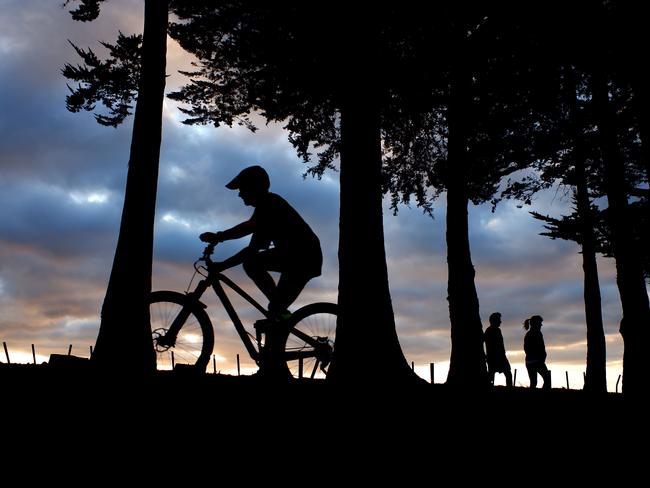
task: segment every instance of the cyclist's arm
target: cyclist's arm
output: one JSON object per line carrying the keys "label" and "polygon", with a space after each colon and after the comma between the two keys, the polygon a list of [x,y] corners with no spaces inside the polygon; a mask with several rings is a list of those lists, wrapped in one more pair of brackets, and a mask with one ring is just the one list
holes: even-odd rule
{"label": "cyclist's arm", "polygon": [[250,252],[249,247],[246,247],[234,255],[218,263],[219,270],[224,270],[236,266],[240,264],[245,260],[246,254]]}
{"label": "cyclist's arm", "polygon": [[221,262],[218,263],[218,267],[221,271],[238,265],[244,262],[247,257],[250,253],[256,253],[263,249],[267,248],[269,244],[268,240],[261,238],[255,233],[248,246],[244,248],[234,255]]}
{"label": "cyclist's arm", "polygon": [[217,234],[222,241],[236,239],[252,234],[255,230],[255,224],[253,220],[248,220],[237,225],[231,228],[217,233]]}
{"label": "cyclist's arm", "polygon": [[237,239],[252,234],[255,230],[255,224],[253,220],[248,220],[237,225],[229,229],[215,233],[208,232],[201,234],[200,239],[206,242],[217,243],[229,240]]}
{"label": "cyclist's arm", "polygon": [[253,234],[249,245],[234,255],[220,263],[221,269],[227,269],[242,263],[250,253],[256,253],[263,249],[268,248],[270,243],[269,239],[263,237],[258,234]]}

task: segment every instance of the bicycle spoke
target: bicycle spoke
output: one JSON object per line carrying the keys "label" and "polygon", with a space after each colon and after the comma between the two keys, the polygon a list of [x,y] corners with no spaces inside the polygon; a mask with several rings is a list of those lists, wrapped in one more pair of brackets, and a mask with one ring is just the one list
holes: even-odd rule
{"label": "bicycle spoke", "polygon": [[[213,335],[211,323],[203,310],[197,308],[184,311],[187,319],[183,324],[174,341],[156,348],[157,356],[157,370],[170,370],[176,365],[196,365],[205,368],[213,347]],[[184,295],[174,292],[153,292],[150,307],[151,326],[155,341],[167,334],[171,325],[183,310],[186,299]]]}
{"label": "bicycle spoke", "polygon": [[333,351],[336,328],[336,319],[335,306],[328,304],[312,304],[296,312],[297,322],[294,328],[299,334],[293,333],[289,335],[285,349],[288,359],[287,364],[294,377],[299,377],[300,364],[302,360],[302,372],[304,378],[324,378],[325,374],[320,368],[322,359],[327,364],[331,358],[331,352]]}

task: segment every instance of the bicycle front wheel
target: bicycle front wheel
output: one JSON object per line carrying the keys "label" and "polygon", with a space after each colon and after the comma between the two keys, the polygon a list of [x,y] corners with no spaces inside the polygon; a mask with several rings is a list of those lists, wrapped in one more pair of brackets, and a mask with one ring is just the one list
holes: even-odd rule
{"label": "bicycle front wheel", "polygon": [[322,378],[326,377],[327,371],[334,349],[338,308],[336,304],[330,303],[313,303],[305,306],[297,310],[292,316],[291,320],[295,323],[290,331],[285,348],[285,356],[289,370],[294,377]]}
{"label": "bicycle front wheel", "polygon": [[[170,370],[179,365],[186,365],[195,367],[198,371],[205,371],[214,347],[214,331],[208,315],[199,303],[190,301],[186,295],[178,292],[170,291],[157,291],[150,294],[150,311],[152,335],[156,357],[158,370]],[[175,321],[179,322],[173,326],[178,330],[175,339],[167,334]]]}

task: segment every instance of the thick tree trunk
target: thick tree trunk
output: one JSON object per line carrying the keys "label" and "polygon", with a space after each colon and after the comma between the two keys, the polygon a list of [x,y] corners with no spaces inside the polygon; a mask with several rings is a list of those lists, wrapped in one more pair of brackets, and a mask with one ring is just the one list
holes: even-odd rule
{"label": "thick tree trunk", "polygon": [[468,226],[467,155],[466,147],[467,139],[466,120],[470,118],[468,101],[470,84],[469,74],[459,64],[453,74],[448,120],[449,128],[448,154],[446,235],[448,271],[448,297],[451,328],[451,348],[450,367],[446,383],[455,387],[474,388],[488,385],[488,378],[483,345],[483,331],[479,309],[479,302],[474,280],[475,272],[472,261],[469,241]]}
{"label": "thick tree trunk", "polygon": [[447,380],[448,385],[473,388],[487,385],[487,372],[483,347],[482,326],[479,309],[479,302],[474,281],[475,273],[471,258],[468,233],[468,215],[467,211],[468,199],[463,187],[453,185],[448,188],[447,197],[447,230],[446,234],[448,271],[448,297],[451,328],[451,346],[450,367]]}
{"label": "thick tree trunk", "polygon": [[574,146],[573,155],[575,174],[576,203],[579,219],[583,268],[583,290],[587,336],[587,352],[585,382],[584,389],[591,392],[607,392],[606,377],[606,343],[602,315],[602,307],[596,253],[596,241],[585,166],[585,151],[576,99],[576,83],[573,69],[568,66],[565,71],[566,75],[566,89],[565,94],[569,110],[572,137]]}
{"label": "thick tree trunk", "polygon": [[617,273],[616,279],[621,299],[623,314],[620,331],[624,341],[623,390],[626,394],[639,395],[647,389],[649,377],[648,373],[647,350],[650,328],[650,318],[648,298],[641,260],[632,233],[632,224],[628,207],[624,164],[617,145],[613,111],[609,102],[607,76],[600,70],[594,70],[592,82],[593,100],[597,116],[601,149],[605,171],[609,218]]}
{"label": "thick tree trunk", "polygon": [[397,384],[416,379],[402,352],[397,335],[389,287],[384,240],[382,206],[380,125],[378,112],[371,94],[361,90],[345,100],[341,113],[339,274],[339,290],[338,301],[340,312],[337,327],[335,352],[328,379],[340,384]]}
{"label": "thick tree trunk", "polygon": [[145,373],[155,370],[155,354],[152,346],[148,300],[151,288],[154,223],[162,122],[162,110],[165,84],[166,38],[168,19],[167,0],[145,0],[144,31],[142,57],[142,69],[135,114],[124,204],[117,246],[107,290],[102,309],[100,329],[92,359],[97,366],[117,372]]}

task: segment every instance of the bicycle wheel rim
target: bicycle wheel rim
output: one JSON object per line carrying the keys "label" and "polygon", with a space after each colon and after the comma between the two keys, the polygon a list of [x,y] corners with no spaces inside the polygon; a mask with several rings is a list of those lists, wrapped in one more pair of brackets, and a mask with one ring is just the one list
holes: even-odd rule
{"label": "bicycle wheel rim", "polygon": [[[318,303],[309,305],[298,310],[294,315],[296,323],[293,328],[298,330],[310,337],[325,342],[333,353],[336,332],[337,310],[335,304]],[[290,355],[304,353],[306,357],[301,360],[286,360],[289,370],[294,378],[311,378],[322,379],[326,377],[327,366],[325,363],[332,357],[316,357],[313,347],[295,334],[290,332],[285,348],[285,352]],[[320,368],[324,365],[324,370]]]}
{"label": "bicycle wheel rim", "polygon": [[156,335],[168,330],[175,317],[180,313],[184,305],[184,295],[176,296],[175,292],[153,294],[150,303],[150,317],[156,355],[157,370],[171,370],[178,367],[191,366],[204,370],[208,364],[213,345],[212,327],[204,311],[200,309],[191,310],[176,339],[174,346],[167,349],[156,347]]}

